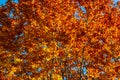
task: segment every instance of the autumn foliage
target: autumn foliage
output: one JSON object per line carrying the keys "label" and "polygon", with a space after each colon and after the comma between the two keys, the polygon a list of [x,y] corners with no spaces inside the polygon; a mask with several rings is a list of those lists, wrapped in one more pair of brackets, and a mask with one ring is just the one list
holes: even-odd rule
{"label": "autumn foliage", "polygon": [[8,0],[5,6],[0,7],[0,80],[109,80],[120,79],[120,1],[115,6],[112,0],[19,0],[19,3],[16,3],[11,0]]}

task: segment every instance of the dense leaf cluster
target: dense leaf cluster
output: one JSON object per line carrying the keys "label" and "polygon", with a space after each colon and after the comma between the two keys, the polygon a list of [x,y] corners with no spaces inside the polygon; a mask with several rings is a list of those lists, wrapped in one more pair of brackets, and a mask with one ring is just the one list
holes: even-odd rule
{"label": "dense leaf cluster", "polygon": [[93,80],[91,79],[100,80],[105,80],[120,79],[120,3],[119,1],[115,7],[112,0],[21,0],[17,3],[12,2],[12,0],[8,0],[5,6],[0,7],[0,80],[23,80],[21,79],[28,80]]}

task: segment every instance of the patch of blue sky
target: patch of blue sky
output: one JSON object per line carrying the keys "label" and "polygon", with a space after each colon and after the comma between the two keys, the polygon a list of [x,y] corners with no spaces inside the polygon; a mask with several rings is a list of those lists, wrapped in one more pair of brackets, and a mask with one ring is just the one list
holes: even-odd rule
{"label": "patch of blue sky", "polygon": [[10,52],[10,50],[6,50],[6,52]]}
{"label": "patch of blue sky", "polygon": [[31,72],[26,72],[27,75],[30,76],[34,73]]}
{"label": "patch of blue sky", "polygon": [[24,35],[23,31],[19,36],[21,37],[24,36]]}
{"label": "patch of blue sky", "polygon": [[21,54],[26,55],[27,53],[24,49],[21,53]]}
{"label": "patch of blue sky", "polygon": [[3,26],[0,22],[0,27]]}
{"label": "patch of blue sky", "polygon": [[24,26],[28,25],[28,22],[24,22]]}
{"label": "patch of blue sky", "polygon": [[[4,6],[8,0],[0,0],[0,6]],[[12,2],[16,3],[20,2],[17,0],[12,0]]]}
{"label": "patch of blue sky", "polygon": [[83,74],[86,75],[87,74],[87,70],[86,67],[83,67],[82,70],[83,70]]}
{"label": "patch of blue sky", "polygon": [[120,0],[115,0],[114,1],[114,3],[117,3],[119,1],[120,1]]}
{"label": "patch of blue sky", "polygon": [[79,70],[78,67],[73,67],[72,70],[78,71]]}
{"label": "patch of blue sky", "polygon": [[11,0],[15,3],[18,3],[20,1],[16,0]]}
{"label": "patch of blue sky", "polygon": [[80,6],[80,7],[84,14],[85,13],[87,12],[84,6]]}
{"label": "patch of blue sky", "polygon": [[18,39],[20,37],[17,35],[15,35],[15,38]]}
{"label": "patch of blue sky", "polygon": [[7,0],[0,0],[0,6],[4,6],[6,4]]}
{"label": "patch of blue sky", "polygon": [[[88,74],[87,73],[87,71],[86,67],[83,67],[82,70],[84,75]],[[78,71],[79,70],[78,67],[73,67],[72,70]]]}
{"label": "patch of blue sky", "polygon": [[114,61],[115,63],[115,58],[113,58],[109,61],[113,63]]}
{"label": "patch of blue sky", "polygon": [[36,69],[37,74],[38,73],[43,69],[39,67],[39,68]]}
{"label": "patch of blue sky", "polygon": [[62,47],[63,46],[61,42],[57,41],[57,47]]}
{"label": "patch of blue sky", "polygon": [[117,6],[117,2],[120,1],[120,0],[113,0],[114,2],[114,6]]}
{"label": "patch of blue sky", "polygon": [[79,11],[77,9],[75,13],[74,12],[74,17],[78,20],[80,20]]}
{"label": "patch of blue sky", "polygon": [[11,18],[13,18],[13,13],[14,12],[10,11],[9,16]]}
{"label": "patch of blue sky", "polygon": [[65,78],[64,76],[64,80],[67,80],[66,76]]}

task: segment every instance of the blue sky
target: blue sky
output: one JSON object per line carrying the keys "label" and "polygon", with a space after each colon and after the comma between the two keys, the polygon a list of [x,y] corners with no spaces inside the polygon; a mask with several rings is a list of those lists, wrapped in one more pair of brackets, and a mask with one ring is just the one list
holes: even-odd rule
{"label": "blue sky", "polygon": [[0,6],[5,4],[7,0],[0,0]]}
{"label": "blue sky", "polygon": [[120,0],[114,0],[114,2],[116,2],[120,1]]}
{"label": "blue sky", "polygon": [[[2,5],[6,5],[4,4],[8,1],[6,0],[0,0],[0,6]],[[11,0],[14,1],[16,3],[18,3],[18,0]]]}
{"label": "blue sky", "polygon": [[[0,0],[0,6],[5,4],[7,0]],[[18,3],[18,0],[12,0],[17,3]],[[115,4],[117,1],[120,1],[120,0],[115,0],[114,0]]]}

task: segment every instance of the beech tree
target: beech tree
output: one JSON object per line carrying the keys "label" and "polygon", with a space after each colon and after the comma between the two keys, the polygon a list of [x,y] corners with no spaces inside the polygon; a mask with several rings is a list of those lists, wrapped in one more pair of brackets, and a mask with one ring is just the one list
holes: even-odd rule
{"label": "beech tree", "polygon": [[120,4],[119,0],[115,6],[112,0],[19,0],[18,3],[14,3],[12,0],[8,0],[5,6],[0,7],[0,70],[1,80],[23,80],[21,79],[28,80],[111,80],[120,79]]}

